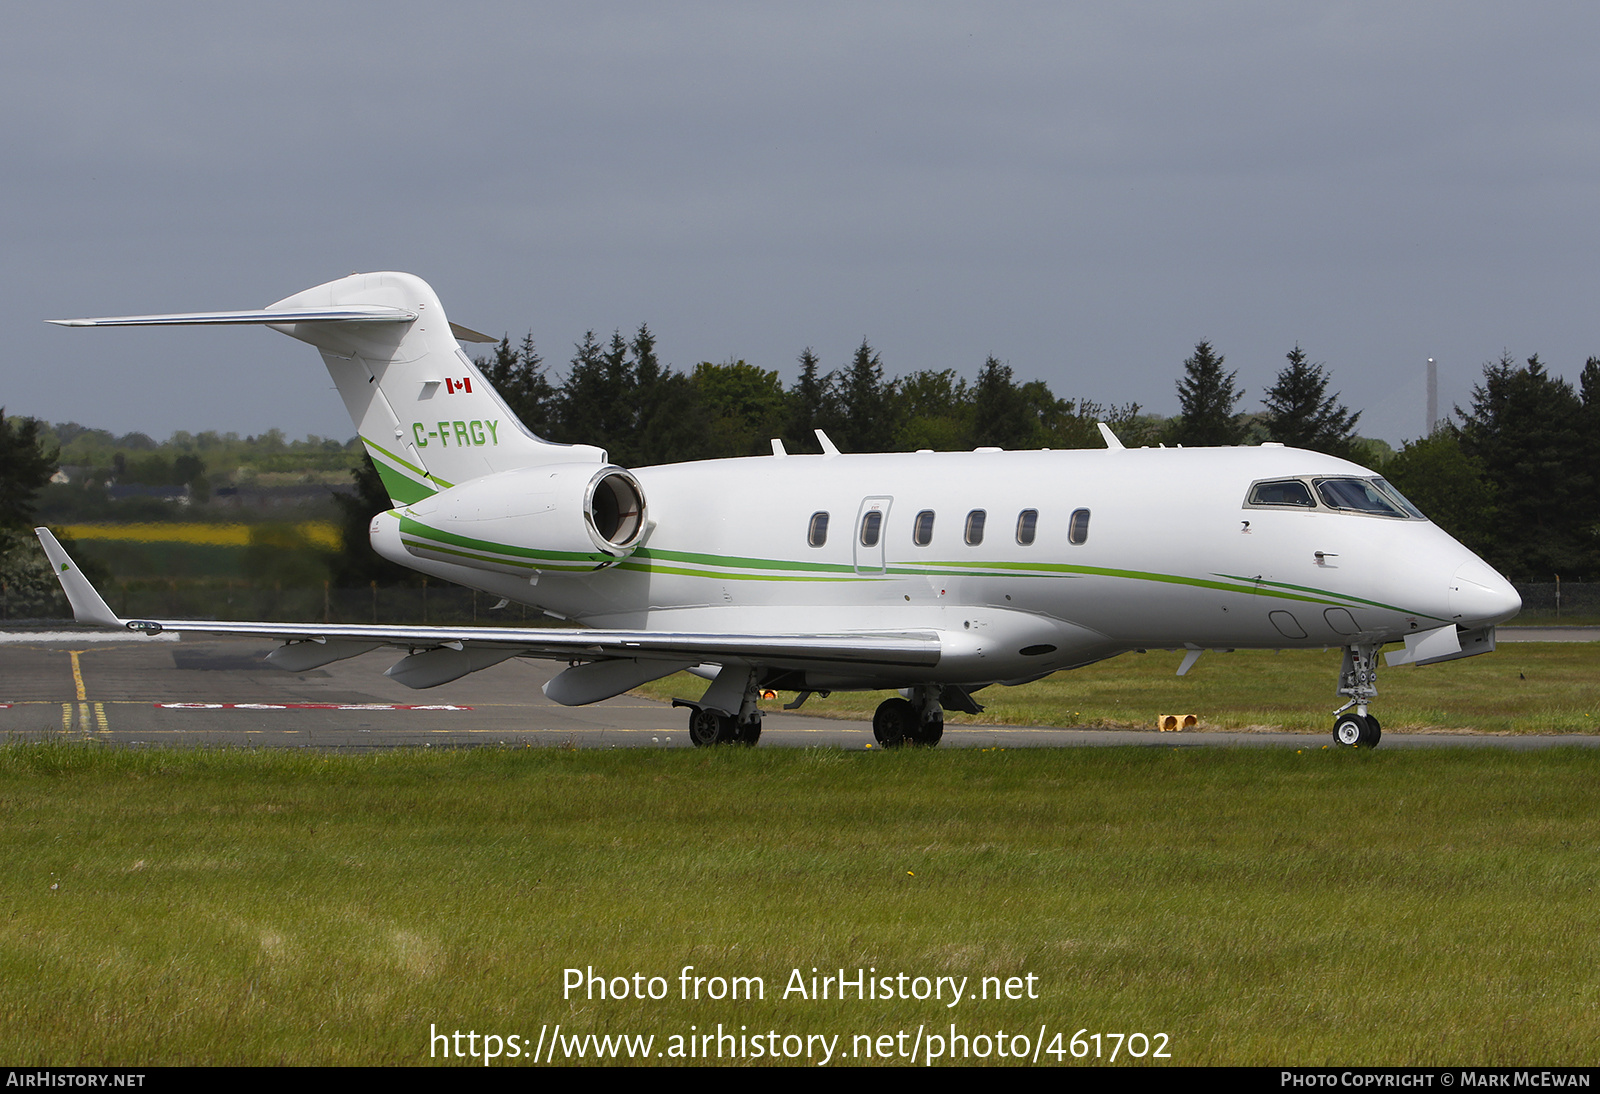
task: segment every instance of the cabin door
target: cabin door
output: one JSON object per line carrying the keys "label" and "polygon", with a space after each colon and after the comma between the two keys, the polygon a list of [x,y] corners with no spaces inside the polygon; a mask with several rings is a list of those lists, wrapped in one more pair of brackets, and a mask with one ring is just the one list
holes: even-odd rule
{"label": "cabin door", "polygon": [[865,574],[881,574],[885,572],[885,550],[888,516],[892,498],[883,496],[865,498],[861,504],[853,532],[855,572]]}

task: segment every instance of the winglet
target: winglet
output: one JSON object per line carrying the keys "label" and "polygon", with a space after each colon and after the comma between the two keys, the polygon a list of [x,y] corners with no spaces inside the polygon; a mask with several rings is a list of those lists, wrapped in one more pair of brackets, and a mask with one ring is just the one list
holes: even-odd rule
{"label": "winglet", "polygon": [[1121,450],[1125,448],[1122,442],[1116,436],[1109,426],[1103,422],[1097,422],[1098,429],[1106,443],[1108,449],[1117,450]]}
{"label": "winglet", "polygon": [[121,628],[125,622],[117,617],[68,555],[47,527],[38,527],[35,532],[69,601],[77,621],[107,627]]}

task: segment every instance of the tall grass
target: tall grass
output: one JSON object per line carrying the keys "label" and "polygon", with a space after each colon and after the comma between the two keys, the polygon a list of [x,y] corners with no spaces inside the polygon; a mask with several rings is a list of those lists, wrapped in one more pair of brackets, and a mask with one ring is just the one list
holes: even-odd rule
{"label": "tall grass", "polygon": [[[1173,1063],[1593,1063],[1600,1026],[1600,904],[1600,757],[1591,751],[1408,751],[1117,749],[876,753],[790,750],[386,752],[331,756],[304,749],[245,752],[105,751],[57,743],[0,748],[0,908],[0,1055],[29,1063],[424,1063],[429,1026],[534,1037],[547,1022],[574,1032],[688,1033],[688,1026],[871,1035],[917,1029],[1169,1033]],[[1039,999],[973,1003],[779,998],[792,969],[1037,978]],[[662,975],[674,988],[667,1001],[562,999],[563,969],[592,967],[606,975]],[[676,976],[685,964],[706,975],[763,977],[764,1001],[679,1001]]]}

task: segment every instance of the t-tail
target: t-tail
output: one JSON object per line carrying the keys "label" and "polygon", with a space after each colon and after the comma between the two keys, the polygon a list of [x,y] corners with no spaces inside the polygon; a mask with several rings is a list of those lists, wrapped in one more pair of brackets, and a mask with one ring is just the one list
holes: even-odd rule
{"label": "t-tail", "polygon": [[260,310],[62,320],[52,322],[70,326],[196,325],[258,324],[267,326],[317,347],[395,506],[410,505],[456,485],[500,472],[559,464],[605,465],[607,454],[594,446],[553,444],[534,435],[520,422],[458,345],[458,340],[493,340],[450,323],[434,291],[422,279],[402,272],[356,274],[302,291]]}

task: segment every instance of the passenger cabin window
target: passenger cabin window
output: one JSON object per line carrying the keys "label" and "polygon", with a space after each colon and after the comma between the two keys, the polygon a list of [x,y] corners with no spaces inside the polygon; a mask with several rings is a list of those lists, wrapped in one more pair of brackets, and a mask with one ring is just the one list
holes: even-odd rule
{"label": "passenger cabin window", "polygon": [[918,513],[914,523],[913,532],[913,541],[916,546],[928,546],[931,542],[933,531],[935,513],[930,510],[925,510]]}
{"label": "passenger cabin window", "polygon": [[1281,481],[1257,483],[1252,487],[1247,500],[1247,504],[1269,506],[1286,506],[1314,508],[1316,504],[1306,484],[1298,480],[1285,480]]}
{"label": "passenger cabin window", "polygon": [[1019,515],[1016,528],[1016,540],[1019,545],[1026,546],[1031,546],[1035,542],[1038,511],[1034,509],[1025,509]]}
{"label": "passenger cabin window", "polygon": [[1089,530],[1090,510],[1086,509],[1078,509],[1072,513],[1069,524],[1068,537],[1069,543],[1076,545],[1081,545],[1086,542]]}
{"label": "passenger cabin window", "polygon": [[865,514],[862,521],[860,537],[861,546],[873,547],[878,544],[881,532],[882,515],[881,511],[873,510]]}
{"label": "passenger cabin window", "polygon": [[811,516],[808,528],[807,543],[812,547],[822,547],[826,544],[829,518],[828,512],[818,511]]}
{"label": "passenger cabin window", "polygon": [[965,521],[964,537],[965,543],[970,546],[977,546],[983,543],[986,511],[980,509],[970,511]]}

